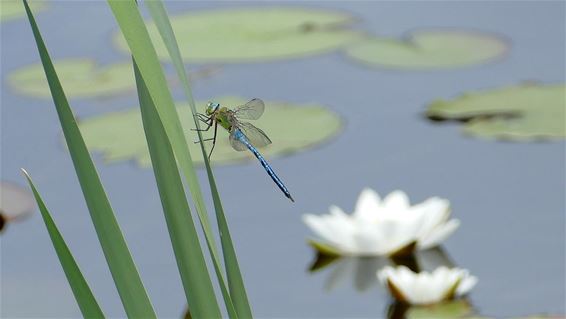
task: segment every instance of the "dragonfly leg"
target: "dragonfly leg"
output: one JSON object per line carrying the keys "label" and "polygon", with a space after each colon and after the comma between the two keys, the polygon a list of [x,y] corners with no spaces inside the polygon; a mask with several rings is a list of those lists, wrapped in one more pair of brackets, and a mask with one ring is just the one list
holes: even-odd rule
{"label": "dragonfly leg", "polygon": [[211,118],[201,113],[198,113],[194,116],[196,117],[200,120],[204,122],[208,121]]}
{"label": "dragonfly leg", "polygon": [[[203,139],[202,142],[205,142],[214,140],[214,138],[206,138],[208,139]],[[193,143],[197,144],[201,142],[200,141],[196,141]]]}
{"label": "dragonfly leg", "polygon": [[193,131],[201,131],[199,132],[207,131],[212,127],[213,123],[213,118],[211,117],[212,118],[208,118],[206,121],[200,118],[199,119],[207,125],[206,129],[190,129]]}
{"label": "dragonfly leg", "polygon": [[208,131],[213,124],[214,119],[213,118],[212,116],[208,117],[206,115],[199,113],[198,112],[195,116],[198,120],[206,124],[208,128],[204,129],[190,129],[193,131]]}
{"label": "dragonfly leg", "polygon": [[212,139],[213,140],[213,144],[209,154],[208,156],[209,160],[210,161],[212,153],[214,149],[216,141],[217,134],[217,130],[218,124],[216,121],[214,131],[214,135]]}

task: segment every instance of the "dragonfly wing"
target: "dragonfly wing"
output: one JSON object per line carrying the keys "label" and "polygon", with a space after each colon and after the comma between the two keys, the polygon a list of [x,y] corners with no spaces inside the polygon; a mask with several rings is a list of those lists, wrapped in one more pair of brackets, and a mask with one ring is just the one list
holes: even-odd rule
{"label": "dragonfly wing", "polygon": [[233,131],[229,136],[229,140],[231,145],[234,150],[239,151],[245,151],[248,149],[246,145],[236,136],[236,131]]}
{"label": "dragonfly wing", "polygon": [[246,122],[238,122],[238,126],[242,132],[247,138],[253,146],[258,147],[263,147],[268,145],[272,143],[269,137],[260,129],[250,123]]}
{"label": "dragonfly wing", "polygon": [[264,112],[265,106],[264,102],[261,99],[255,98],[245,104],[237,107],[234,109],[234,113],[237,117],[241,119],[245,119],[254,120],[259,119]]}

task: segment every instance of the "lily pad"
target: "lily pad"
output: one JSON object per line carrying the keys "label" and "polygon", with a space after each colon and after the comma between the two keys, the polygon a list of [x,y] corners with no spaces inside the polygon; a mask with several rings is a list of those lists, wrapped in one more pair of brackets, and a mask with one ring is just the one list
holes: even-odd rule
{"label": "lily pad", "polygon": [[[26,15],[25,9],[22,1],[18,0],[2,0],[0,3],[0,21],[3,22],[12,20],[20,18]],[[28,3],[32,11],[36,12],[45,8],[45,2],[42,0],[36,0],[30,1]]]}
{"label": "lily pad", "polygon": [[565,319],[566,317],[566,316],[562,315],[553,315],[544,314],[540,315],[534,315],[526,317],[516,318],[514,319]]}
{"label": "lily pad", "polygon": [[522,84],[521,85],[465,94],[452,100],[439,100],[430,104],[426,113],[429,118],[435,120],[459,120],[464,122],[464,132],[474,136],[492,139],[502,139],[518,141],[530,141],[534,139],[562,139],[566,137],[565,121],[566,109],[566,88],[565,84],[553,85]]}
{"label": "lily pad", "polygon": [[[341,126],[341,120],[336,114],[321,106],[315,105],[292,105],[287,103],[266,101],[267,106],[264,114],[259,120],[251,122],[267,132],[274,143],[260,150],[267,157],[291,154],[319,144],[327,140],[338,132]],[[110,162],[128,160],[134,160],[142,167],[150,167],[150,159],[143,131],[140,113],[138,108],[125,111],[105,114],[80,121],[79,125],[86,143],[90,150],[104,153],[104,159]],[[240,152],[233,150],[229,143],[228,134],[225,130],[219,127],[217,142],[211,161],[216,164],[227,164],[255,158],[250,152]],[[189,107],[183,104],[178,104],[178,112],[185,129],[193,159],[202,164],[200,146],[193,143],[197,138],[196,133],[188,129],[194,124]],[[248,102],[244,99],[235,97],[216,98],[221,105],[234,106]],[[207,105],[202,100],[197,105]],[[212,128],[207,135],[212,136]]]}
{"label": "lily pad", "polygon": [[0,182],[0,231],[2,231],[8,222],[19,220],[28,216],[32,213],[35,207],[35,201],[32,195],[25,189],[10,183],[4,182]]}
{"label": "lily pad", "polygon": [[[185,60],[193,62],[253,62],[306,56],[330,52],[359,38],[359,32],[348,29],[354,20],[350,15],[334,11],[284,7],[250,7],[243,9],[226,9],[195,12],[174,16],[170,18],[182,54]],[[153,22],[148,22],[148,30],[160,59],[169,61],[170,57],[159,36],[158,30]],[[128,47],[120,32],[114,39],[121,50],[129,52]]]}
{"label": "lily pad", "polygon": [[[100,96],[110,96],[130,92],[134,92],[136,86],[133,74],[132,62],[119,63],[103,66],[99,66],[91,59],[68,59],[55,62],[55,67],[64,89],[67,97],[76,98],[86,98]],[[42,64],[38,63],[20,69],[13,72],[9,77],[9,82],[13,89],[20,93],[41,98],[51,98],[51,94],[46,80]],[[192,80],[209,77],[218,72],[218,68],[210,67],[205,67],[189,73],[189,76]]]}
{"label": "lily pad", "polygon": [[[55,62],[55,67],[65,92],[68,97],[91,97],[101,95],[111,95],[135,89],[135,82],[133,74],[132,62],[115,64],[101,67],[96,65],[95,61],[88,59],[68,59]],[[46,80],[43,68],[41,63],[37,63],[29,66],[24,67],[10,74],[9,78],[9,82],[13,89],[20,93],[43,98],[50,98],[51,94]]]}
{"label": "lily pad", "polygon": [[413,32],[405,39],[393,39],[381,37],[368,38],[347,50],[349,56],[368,65],[399,69],[437,69],[461,67],[488,62],[505,54],[508,48],[507,43],[500,38],[491,34],[459,30],[450,30],[421,30]]}
{"label": "lily pad", "polygon": [[425,318],[433,318],[440,319],[444,318],[448,319],[461,318],[471,314],[473,311],[473,309],[469,302],[465,300],[454,300],[456,301],[447,302],[439,304],[427,306],[417,306],[409,308],[406,314],[406,318],[414,319]]}

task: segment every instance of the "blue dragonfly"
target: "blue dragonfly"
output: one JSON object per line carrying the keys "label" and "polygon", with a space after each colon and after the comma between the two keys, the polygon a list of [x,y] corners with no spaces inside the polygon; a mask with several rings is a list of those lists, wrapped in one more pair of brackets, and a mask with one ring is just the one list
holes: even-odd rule
{"label": "blue dragonfly", "polygon": [[225,107],[221,107],[219,103],[209,102],[206,109],[206,114],[197,114],[198,118],[208,126],[200,131],[207,131],[214,125],[214,133],[213,137],[204,141],[212,141],[213,145],[209,154],[209,160],[215,145],[218,126],[219,125],[229,132],[229,140],[232,148],[238,151],[244,151],[248,150],[254,154],[271,178],[288,199],[294,202],[294,200],[286,186],[276,174],[270,165],[256,148],[272,144],[268,136],[260,129],[249,123],[240,120],[258,120],[264,112],[265,106],[264,102],[260,99],[255,98],[244,104],[233,109]]}

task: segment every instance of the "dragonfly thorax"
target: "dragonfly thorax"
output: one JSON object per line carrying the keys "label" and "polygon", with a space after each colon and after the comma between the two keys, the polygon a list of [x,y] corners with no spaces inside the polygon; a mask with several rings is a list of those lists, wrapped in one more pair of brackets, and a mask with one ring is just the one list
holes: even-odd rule
{"label": "dragonfly thorax", "polygon": [[213,114],[220,108],[220,104],[215,102],[209,102],[207,105],[207,107],[206,112],[209,116]]}

